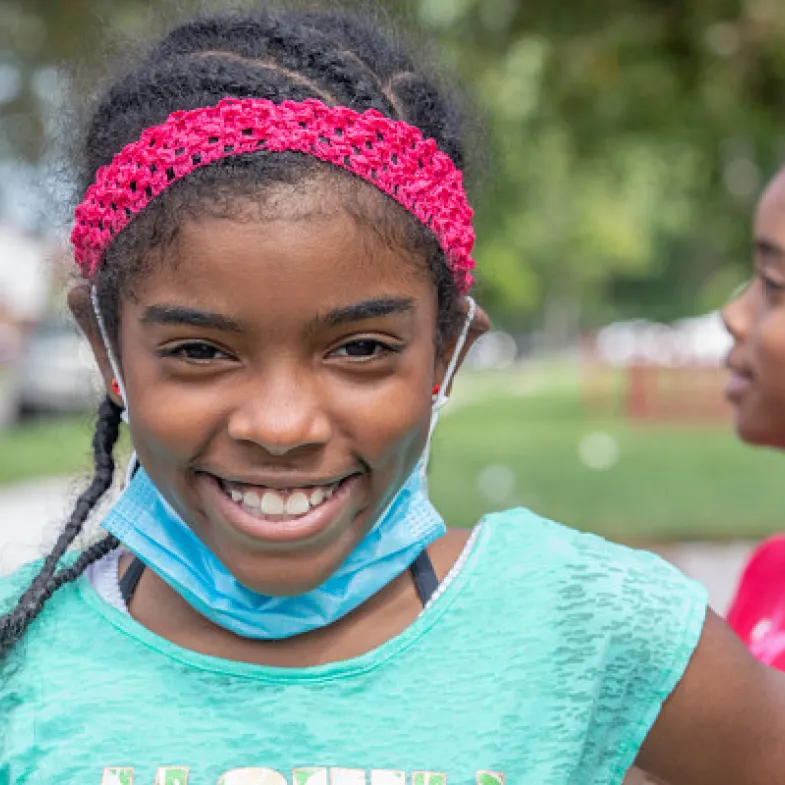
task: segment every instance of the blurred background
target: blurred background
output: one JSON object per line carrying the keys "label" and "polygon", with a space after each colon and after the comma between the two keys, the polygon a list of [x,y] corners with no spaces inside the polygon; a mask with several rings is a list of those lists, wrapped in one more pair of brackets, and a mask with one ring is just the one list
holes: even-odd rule
{"label": "blurred background", "polygon": [[[722,396],[723,358],[729,343],[716,311],[750,272],[750,221],[759,190],[785,160],[785,10],[779,0],[575,0],[568,4],[532,0],[392,0],[388,9],[437,42],[436,52],[465,85],[490,153],[472,171],[479,238],[479,297],[494,319],[496,330],[475,349],[436,437],[431,492],[449,524],[470,526],[486,511],[518,505],[620,541],[657,549],[710,583],[717,606],[723,606],[749,542],[785,524],[781,457],[737,444]],[[180,13],[220,4],[148,0],[0,0],[0,572],[38,553],[66,513],[80,478],[87,475],[91,422],[98,386],[90,355],[63,313],[63,292],[69,273],[67,152],[85,85],[107,70],[106,52],[123,52],[129,36],[141,35]]]}

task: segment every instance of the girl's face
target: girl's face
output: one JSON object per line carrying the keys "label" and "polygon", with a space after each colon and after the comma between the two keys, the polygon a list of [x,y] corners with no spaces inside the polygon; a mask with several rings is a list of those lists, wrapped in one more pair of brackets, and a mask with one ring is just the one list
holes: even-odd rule
{"label": "girl's face", "polygon": [[[258,592],[276,596],[302,594],[326,580],[356,546],[417,464],[427,439],[433,386],[439,383],[446,358],[436,356],[436,295],[424,262],[386,244],[342,210],[324,213],[331,200],[329,188],[318,185],[280,201],[271,218],[249,212],[235,219],[208,217],[183,223],[169,262],[155,266],[121,307],[120,343],[134,448],[154,483],[170,504],[242,584]],[[100,345],[96,351],[107,369]]]}
{"label": "girl's face", "polygon": [[750,443],[785,448],[785,174],[780,174],[772,182],[759,202],[754,225],[755,275],[750,283],[723,311],[724,322],[736,342],[726,362],[732,374],[725,391],[735,408],[737,430],[741,438]]}

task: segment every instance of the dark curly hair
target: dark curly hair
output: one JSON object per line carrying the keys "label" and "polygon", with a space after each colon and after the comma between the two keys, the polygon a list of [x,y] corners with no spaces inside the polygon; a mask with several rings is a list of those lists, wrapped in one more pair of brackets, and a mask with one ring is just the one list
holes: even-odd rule
{"label": "dark curly hair", "polygon": [[[457,103],[416,68],[410,56],[375,24],[355,14],[331,11],[262,11],[253,13],[229,12],[196,18],[174,28],[148,52],[141,63],[113,83],[96,102],[84,136],[79,191],[84,193],[100,167],[108,163],[123,146],[137,139],[145,128],[161,123],[174,111],[212,105],[225,97],[261,97],[277,102],[310,98],[363,111],[371,108],[417,127],[462,169],[465,157],[461,139],[462,118]],[[119,303],[133,292],[134,281],[175,238],[183,215],[208,214],[230,215],[242,197],[263,205],[265,186],[282,183],[297,184],[315,177],[334,177],[346,209],[390,244],[406,248],[423,259],[435,287],[438,306],[437,342],[449,340],[460,322],[459,295],[436,237],[404,208],[359,179],[303,154],[262,152],[232,157],[198,170],[173,185],[130,222],[109,247],[95,282],[99,304],[110,338],[118,352]],[[83,552],[70,567],[57,569],[61,559],[76,538],[93,508],[112,484],[115,467],[113,455],[120,424],[120,410],[107,398],[100,407],[93,443],[95,471],[88,489],[80,496],[68,522],[38,573],[12,610],[0,619],[0,655],[12,648],[58,587],[76,579],[86,567],[119,544],[111,535]]]}

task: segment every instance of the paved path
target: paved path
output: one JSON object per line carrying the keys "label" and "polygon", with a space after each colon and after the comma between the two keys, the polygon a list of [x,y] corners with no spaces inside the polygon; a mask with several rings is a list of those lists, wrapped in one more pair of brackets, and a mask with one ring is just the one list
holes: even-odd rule
{"label": "paved path", "polygon": [[676,544],[658,549],[659,553],[689,575],[698,579],[708,588],[711,604],[717,612],[724,614],[735,591],[740,574],[754,546],[752,542],[741,541],[721,544],[711,543],[692,543]]}
{"label": "paved path", "polygon": [[[53,478],[0,488],[0,574],[10,572],[22,563],[38,557],[48,549],[69,514],[82,483],[74,479]],[[751,543],[740,542],[727,544],[686,543],[664,547],[658,551],[685,572],[699,579],[708,587],[713,606],[720,613],[724,612],[735,587],[738,576],[751,548]],[[94,529],[87,536],[96,536]]]}
{"label": "paved path", "polygon": [[[49,550],[63,526],[85,481],[78,478],[47,478],[0,488],[0,575],[7,574],[26,562],[38,558]],[[96,535],[96,526],[86,531],[86,539]]]}

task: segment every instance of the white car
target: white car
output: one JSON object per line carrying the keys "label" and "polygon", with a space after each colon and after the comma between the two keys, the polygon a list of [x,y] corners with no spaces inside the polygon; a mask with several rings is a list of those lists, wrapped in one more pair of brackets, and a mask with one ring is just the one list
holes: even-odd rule
{"label": "white car", "polygon": [[20,416],[29,416],[39,414],[60,414],[81,412],[96,408],[101,396],[102,383],[98,369],[86,340],[71,323],[63,319],[50,319],[39,326],[30,337],[23,351],[17,377],[16,392],[17,411]]}

